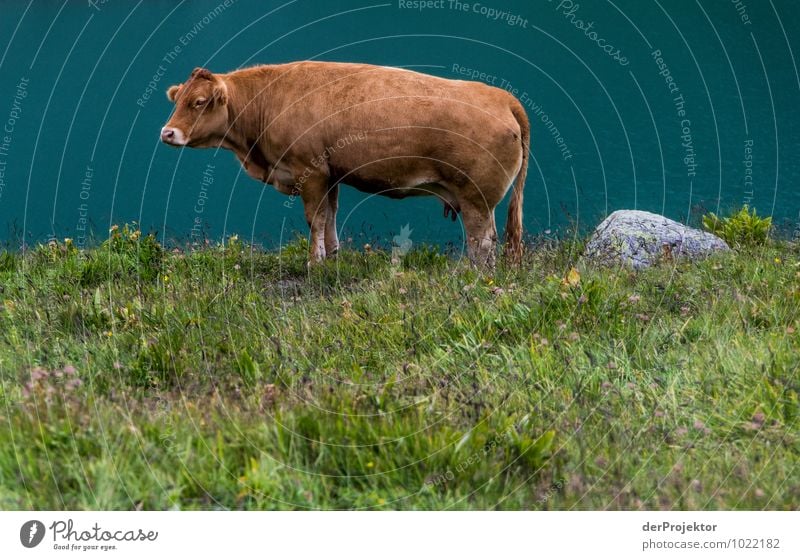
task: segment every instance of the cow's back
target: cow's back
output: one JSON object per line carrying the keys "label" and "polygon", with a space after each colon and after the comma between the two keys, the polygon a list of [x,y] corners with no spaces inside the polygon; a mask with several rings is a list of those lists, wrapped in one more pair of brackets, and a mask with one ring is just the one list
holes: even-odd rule
{"label": "cow's back", "polygon": [[514,97],[504,91],[478,82],[445,79],[402,69],[361,64],[316,62],[305,61],[280,66],[280,76],[274,79],[276,98],[269,102],[283,114],[275,115],[275,122],[296,129],[298,123],[330,132],[337,136],[346,128],[362,130],[393,126],[431,126],[451,128],[455,131],[488,133],[497,128],[515,125],[508,108]]}

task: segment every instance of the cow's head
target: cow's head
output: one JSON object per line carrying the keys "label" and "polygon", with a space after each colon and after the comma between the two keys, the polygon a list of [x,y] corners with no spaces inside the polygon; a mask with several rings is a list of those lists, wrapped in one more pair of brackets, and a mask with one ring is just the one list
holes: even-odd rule
{"label": "cow's head", "polygon": [[225,136],[228,127],[227,104],[227,88],[223,79],[202,68],[196,68],[185,83],[171,86],[167,91],[167,98],[175,104],[175,110],[171,118],[161,130],[161,141],[172,146],[207,147],[217,146]]}

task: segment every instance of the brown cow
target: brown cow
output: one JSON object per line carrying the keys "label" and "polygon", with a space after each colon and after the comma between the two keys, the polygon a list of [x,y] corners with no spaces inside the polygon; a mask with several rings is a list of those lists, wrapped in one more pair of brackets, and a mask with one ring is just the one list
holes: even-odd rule
{"label": "brown cow", "polygon": [[506,229],[506,252],[515,262],[521,255],[523,189],[527,170],[530,130],[526,113],[517,99],[507,91],[476,82],[444,79],[403,69],[357,64],[306,61],[277,65],[263,65],[217,75],[198,67],[185,83],[170,87],[166,95],[177,107],[161,133],[162,141],[173,146],[231,149],[250,176],[284,193],[301,196],[310,230],[310,263],[337,252],[336,214],[339,182],[348,184],[362,191],[397,198],[424,195],[437,195],[443,203],[445,217],[461,213],[468,240],[468,253],[473,263],[494,267],[497,238],[494,209],[514,183]]}

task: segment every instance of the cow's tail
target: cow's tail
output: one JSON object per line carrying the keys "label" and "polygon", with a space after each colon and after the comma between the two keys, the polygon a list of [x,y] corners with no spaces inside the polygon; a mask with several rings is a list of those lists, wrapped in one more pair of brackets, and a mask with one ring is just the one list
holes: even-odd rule
{"label": "cow's tail", "polygon": [[511,107],[512,113],[519,125],[521,134],[522,164],[514,182],[512,195],[510,201],[505,232],[505,257],[512,265],[519,265],[523,254],[522,236],[523,232],[523,196],[529,158],[530,142],[530,124],[526,113],[520,103],[515,100]]}

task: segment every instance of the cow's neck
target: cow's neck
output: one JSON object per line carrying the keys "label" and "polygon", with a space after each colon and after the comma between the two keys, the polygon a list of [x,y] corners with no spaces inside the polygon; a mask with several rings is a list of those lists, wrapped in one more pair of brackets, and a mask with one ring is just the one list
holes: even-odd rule
{"label": "cow's neck", "polygon": [[239,75],[250,71],[248,70],[231,73],[224,77],[228,93],[228,130],[222,146],[240,153],[250,153],[258,150],[258,145],[267,140],[264,136],[264,128],[269,121],[269,117],[266,113],[267,108],[261,102],[264,96],[263,92],[255,88],[261,87],[262,81],[256,82],[251,79],[244,79]]}
{"label": "cow's neck", "polygon": [[239,126],[239,121],[245,117],[244,115],[239,115],[237,120],[237,113],[236,109],[232,107],[229,101],[228,108],[228,127],[225,134],[220,140],[220,146],[234,151],[239,153],[248,151],[252,145],[241,131],[243,127]]}

